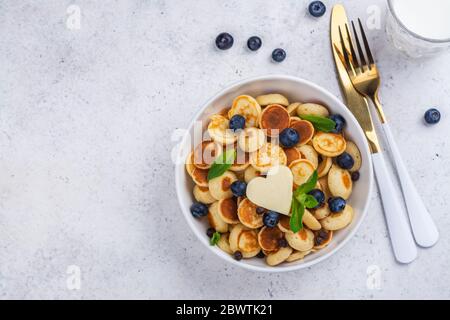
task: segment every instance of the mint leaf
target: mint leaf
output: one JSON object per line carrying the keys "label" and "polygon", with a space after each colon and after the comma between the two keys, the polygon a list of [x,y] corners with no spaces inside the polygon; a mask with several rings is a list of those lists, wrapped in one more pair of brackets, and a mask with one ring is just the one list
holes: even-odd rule
{"label": "mint leaf", "polygon": [[210,245],[213,246],[217,244],[220,239],[221,235],[220,233],[216,231],[210,239]]}
{"label": "mint leaf", "polygon": [[212,179],[220,176],[228,170],[231,166],[235,160],[236,156],[236,151],[237,150],[233,149],[232,150],[228,150],[222,153],[213,163],[210,169],[209,168],[207,179],[208,181]]}
{"label": "mint leaf", "polygon": [[332,120],[328,118],[312,115],[301,115],[300,117],[303,119],[308,121],[312,123],[313,125],[318,131],[329,132],[335,129],[336,123]]}
{"label": "mint leaf", "polygon": [[304,201],[301,203],[303,203],[305,207],[310,209],[316,207],[318,205],[318,201],[312,196],[306,193]]}
{"label": "mint leaf", "polygon": [[290,219],[290,226],[291,230],[295,233],[299,231],[303,228],[302,220],[304,212],[304,207],[302,203],[293,198],[292,201],[291,207],[292,209],[292,213]]}
{"label": "mint leaf", "polygon": [[314,189],[317,183],[318,178],[318,174],[316,170],[313,173],[305,183],[301,185],[295,190],[294,195],[297,198],[299,195],[308,193],[309,192],[313,189]]}

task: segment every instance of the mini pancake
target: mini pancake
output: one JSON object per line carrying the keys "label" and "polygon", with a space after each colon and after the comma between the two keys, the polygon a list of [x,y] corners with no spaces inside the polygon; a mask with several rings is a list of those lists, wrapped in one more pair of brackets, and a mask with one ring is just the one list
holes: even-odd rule
{"label": "mini pancake", "polygon": [[297,121],[301,121],[302,119],[296,116],[291,116],[290,119],[290,126],[293,122]]}
{"label": "mini pancake", "polygon": [[296,148],[285,148],[283,149],[286,155],[287,159],[287,166],[288,166],[294,161],[302,158],[300,151]]}
{"label": "mini pancake", "polygon": [[315,169],[313,164],[308,160],[304,159],[300,159],[291,163],[289,167],[290,168],[293,175],[294,181],[295,186],[299,186],[306,182],[310,177],[313,173]]}
{"label": "mini pancake", "polygon": [[229,110],[232,108],[228,107],[226,107],[222,109],[216,114],[223,116],[227,118],[228,116]]}
{"label": "mini pancake", "polygon": [[309,251],[303,251],[305,252],[299,251],[293,251],[290,256],[286,259],[286,262],[292,262],[300,260],[304,258],[304,257],[312,252],[312,250],[307,250]]}
{"label": "mini pancake", "polygon": [[265,95],[261,95],[256,97],[256,101],[258,102],[260,106],[265,106],[273,104],[277,104],[285,106],[289,106],[289,102],[288,99],[284,96],[280,94],[267,94]]}
{"label": "mini pancake", "polygon": [[284,234],[278,227],[269,228],[265,226],[260,230],[260,231],[258,235],[258,241],[261,248],[266,251],[269,252],[277,251],[280,247],[279,242],[279,240],[283,238]]}
{"label": "mini pancake", "polygon": [[257,231],[253,230],[243,230],[240,234],[238,238],[238,248],[241,252],[244,258],[250,258],[256,256],[261,250],[261,249],[258,243],[258,235]]}
{"label": "mini pancake", "polygon": [[237,212],[238,217],[240,222],[245,226],[251,229],[261,228],[260,227],[264,225],[263,224],[263,215],[261,215],[256,212],[257,206],[250,201],[250,200],[246,198],[240,202]]}
{"label": "mini pancake", "polygon": [[330,191],[333,196],[339,196],[347,200],[350,196],[352,191],[352,181],[350,173],[347,170],[343,169],[336,165],[332,165],[331,169],[329,170],[328,177],[328,186]]}
{"label": "mini pancake", "polygon": [[291,228],[290,227],[290,216],[284,215],[280,215],[280,218],[277,226],[281,231],[286,233],[287,232],[292,232]]}
{"label": "mini pancake", "polygon": [[185,162],[185,166],[186,170],[191,177],[193,172],[196,167],[194,165],[194,153],[192,150],[189,155],[187,157]]}
{"label": "mini pancake", "polygon": [[257,151],[251,154],[250,159],[250,164],[257,170],[263,173],[265,173],[272,167],[279,165],[286,165],[287,161],[287,157],[282,148],[275,144],[267,143]]}
{"label": "mini pancake", "polygon": [[215,229],[217,232],[224,233],[228,231],[228,225],[220,216],[218,210],[218,202],[214,202],[214,203],[210,205],[207,217],[209,223],[211,227]]}
{"label": "mini pancake", "polygon": [[319,154],[329,157],[335,157],[341,154],[345,151],[346,147],[346,142],[343,136],[339,134],[332,133],[318,132],[314,137],[312,141],[315,149]]}
{"label": "mini pancake", "polygon": [[297,115],[297,110],[298,106],[302,103],[298,102],[293,102],[295,103],[291,103],[287,108],[287,110],[290,116],[294,116]]}
{"label": "mini pancake", "polygon": [[314,232],[315,236],[315,244],[313,248],[317,250],[322,249],[328,245],[331,242],[333,234],[333,231],[323,230],[325,229],[321,229],[319,230]]}
{"label": "mini pancake", "polygon": [[314,245],[314,233],[310,230],[304,227],[298,232],[296,233],[286,233],[285,236],[288,243],[293,249],[300,251],[307,251],[312,249]]}
{"label": "mini pancake", "polygon": [[316,219],[319,220],[323,219],[330,215],[331,213],[327,202],[325,202],[324,205],[318,208],[313,210],[313,214]]}
{"label": "mini pancake", "polygon": [[302,157],[301,158],[309,160],[314,166],[315,169],[317,169],[318,165],[318,155],[314,148],[310,145],[304,145],[297,147],[297,148],[301,154]]}
{"label": "mini pancake", "polygon": [[266,142],[266,137],[264,131],[260,129],[256,128],[245,128],[239,135],[238,140],[238,144],[240,149],[246,152],[254,152],[261,148]]}
{"label": "mini pancake", "polygon": [[197,168],[202,169],[209,169],[214,161],[222,152],[222,147],[219,143],[212,141],[204,141],[198,145],[194,150],[194,164]]}
{"label": "mini pancake", "polygon": [[220,238],[218,242],[217,241],[217,245],[220,249],[229,254],[231,254],[233,253],[230,247],[229,242],[229,233],[222,233]]}
{"label": "mini pancake", "polygon": [[273,253],[269,253],[266,258],[266,263],[271,266],[275,266],[287,260],[292,253],[293,251],[294,250],[290,247],[282,247],[277,251]]}
{"label": "mini pancake", "polygon": [[319,164],[317,168],[318,176],[319,178],[323,177],[327,175],[332,164],[332,158],[324,156],[322,156],[322,160]]}
{"label": "mini pancake", "polygon": [[228,114],[228,118],[231,119],[231,117],[237,114],[242,115],[245,119],[245,127],[255,127],[258,125],[261,114],[261,107],[258,103],[253,97],[246,95],[242,95],[237,97],[233,100],[232,106]]}
{"label": "mini pancake", "polygon": [[303,120],[293,120],[291,116],[291,122],[289,127],[295,129],[298,133],[300,137],[300,142],[299,140],[298,146],[306,144],[313,138],[315,130],[314,131],[314,126],[309,121]]}
{"label": "mini pancake", "polygon": [[321,177],[323,178],[318,179],[318,181],[321,187],[321,190],[324,192],[326,200],[330,197],[332,196],[328,186],[328,176]]}
{"label": "mini pancake", "polygon": [[281,131],[289,127],[290,122],[290,118],[289,114],[286,109],[282,106],[278,104],[270,104],[262,111],[260,119],[260,128],[265,129],[268,136],[271,137],[277,137]]}
{"label": "mini pancake", "polygon": [[209,185],[207,178],[208,174],[208,170],[207,169],[203,169],[195,168],[194,169],[191,176],[195,184],[201,187],[208,187]]}
{"label": "mini pancake", "polygon": [[229,170],[236,172],[242,171],[242,172],[250,165],[249,160],[250,157],[248,153],[241,150],[242,149],[237,149],[237,152],[235,160]]}
{"label": "mini pancake", "polygon": [[229,127],[229,121],[226,117],[221,115],[215,114],[210,117],[210,122],[208,126],[207,130],[212,140],[213,140],[221,144],[231,144],[237,141],[237,136]]}
{"label": "mini pancake", "polygon": [[195,184],[193,191],[194,199],[195,197],[196,201],[206,204],[210,204],[216,201],[216,199],[212,197],[212,196],[209,191],[209,188],[207,187],[203,187],[196,185]]}
{"label": "mini pancake", "polygon": [[297,109],[297,115],[300,117],[306,115],[311,115],[323,117],[327,117],[329,116],[329,112],[327,108],[322,105],[314,103],[305,103],[300,105]]}
{"label": "mini pancake", "polygon": [[348,204],[347,204],[343,211],[338,213],[333,213],[328,216],[320,221],[323,228],[327,230],[334,231],[342,229],[349,225],[353,219],[354,213],[353,208]]}
{"label": "mini pancake", "polygon": [[219,200],[224,199],[231,198],[233,195],[230,188],[231,184],[235,181],[237,181],[236,175],[232,172],[227,170],[224,174],[218,177],[214,178],[209,181],[209,190],[211,194],[215,199]]}
{"label": "mini pancake", "polygon": [[253,166],[250,166],[245,170],[244,175],[244,179],[247,184],[254,178],[262,175],[260,171],[255,169]]}
{"label": "mini pancake", "polygon": [[319,221],[311,214],[309,210],[305,209],[304,212],[304,214],[302,220],[303,224],[304,224],[310,229],[316,231],[316,230],[320,230],[322,227]]}
{"label": "mini pancake", "polygon": [[354,172],[359,170],[361,166],[362,162],[362,159],[360,151],[356,144],[352,141],[346,141],[346,149],[345,151],[353,158],[354,162],[354,163],[353,167],[349,169],[350,172]]}
{"label": "mini pancake", "polygon": [[232,252],[235,252],[239,250],[238,244],[239,238],[241,234],[244,230],[248,230],[248,228],[247,228],[241,224],[236,224],[238,225],[233,225],[233,227],[230,232],[229,237],[229,245]]}
{"label": "mini pancake", "polygon": [[218,201],[218,212],[220,216],[226,223],[231,224],[235,224],[239,223],[239,219],[237,213],[237,207],[238,207],[235,199],[233,198],[229,198],[227,199],[223,199]]}

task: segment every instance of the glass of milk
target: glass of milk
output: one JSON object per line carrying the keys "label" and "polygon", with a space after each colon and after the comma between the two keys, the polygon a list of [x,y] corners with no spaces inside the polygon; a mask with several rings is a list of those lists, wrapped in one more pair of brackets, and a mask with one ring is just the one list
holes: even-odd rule
{"label": "glass of milk", "polygon": [[411,57],[418,57],[431,56],[450,48],[450,0],[388,0],[388,14],[386,28],[388,36],[396,47]]}

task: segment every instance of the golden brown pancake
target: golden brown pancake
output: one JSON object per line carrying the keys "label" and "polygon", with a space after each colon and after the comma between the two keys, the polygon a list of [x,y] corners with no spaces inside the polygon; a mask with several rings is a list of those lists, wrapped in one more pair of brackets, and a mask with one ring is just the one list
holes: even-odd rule
{"label": "golden brown pancake", "polygon": [[280,248],[279,244],[279,240],[283,238],[283,232],[277,227],[270,228],[266,227],[263,227],[260,231],[258,235],[258,239],[260,247],[264,250],[269,252],[278,250]]}
{"label": "golden brown pancake", "polygon": [[215,159],[222,151],[221,146],[213,141],[204,141],[194,149],[194,164],[197,168],[202,169],[206,169],[210,168]]}
{"label": "golden brown pancake", "polygon": [[286,155],[287,159],[287,166],[288,166],[294,161],[302,158],[301,154],[299,150],[295,148],[286,148],[284,149],[283,149]]}
{"label": "golden brown pancake", "polygon": [[224,199],[219,201],[218,208],[219,213],[223,220],[228,223],[232,224],[239,223],[239,219],[237,213],[237,204],[235,199],[233,198],[227,198],[229,199]]}
{"label": "golden brown pancake", "polygon": [[290,224],[290,217],[285,215],[281,215],[280,218],[279,223],[280,229],[284,232],[291,231]]}
{"label": "golden brown pancake", "polygon": [[207,178],[208,174],[208,170],[206,169],[200,169],[196,167],[192,172],[192,175],[191,175],[194,182],[195,183],[199,186],[207,188],[208,186],[208,182]]}
{"label": "golden brown pancake", "polygon": [[258,236],[256,231],[254,230],[245,230],[243,231],[242,231],[239,237],[238,244],[239,249],[243,252],[252,252],[260,249],[260,247],[258,243]]}
{"label": "golden brown pancake", "polygon": [[297,131],[300,137],[300,141],[299,141],[298,145],[302,145],[307,143],[307,142],[311,140],[314,134],[314,128],[312,124],[308,121],[304,120],[294,120],[290,123],[289,127],[292,128]]}
{"label": "golden brown pancake", "polygon": [[260,123],[260,127],[267,130],[267,135],[271,137],[277,137],[281,131],[289,126],[290,121],[290,117],[285,107],[277,104],[273,104],[268,106],[262,111],[261,116]]}
{"label": "golden brown pancake", "polygon": [[246,198],[240,202],[238,209],[238,215],[239,219],[243,225],[249,228],[255,229],[261,227],[263,224],[263,215],[260,215],[256,212],[257,206],[250,201],[250,200]]}

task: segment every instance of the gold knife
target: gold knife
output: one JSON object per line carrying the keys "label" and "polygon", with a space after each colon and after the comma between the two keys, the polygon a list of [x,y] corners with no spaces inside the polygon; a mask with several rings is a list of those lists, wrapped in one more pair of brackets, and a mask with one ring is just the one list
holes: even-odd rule
{"label": "gold knife", "polygon": [[[368,101],[361,95],[356,90],[353,86],[340,56],[341,40],[339,32],[339,28],[343,29],[348,22],[344,7],[341,5],[335,5],[332,10],[331,23],[331,46],[341,87],[347,106],[354,115],[363,130],[368,141],[370,150],[372,154],[371,158],[381,198],[383,204],[384,212],[394,254],[397,260],[402,263],[409,263],[416,259],[417,255],[417,251],[404,207],[401,204],[401,200],[396,194],[396,188],[392,181],[392,176],[387,169],[384,158],[374,127],[369,109]],[[349,49],[349,38],[343,37],[344,46]]]}

